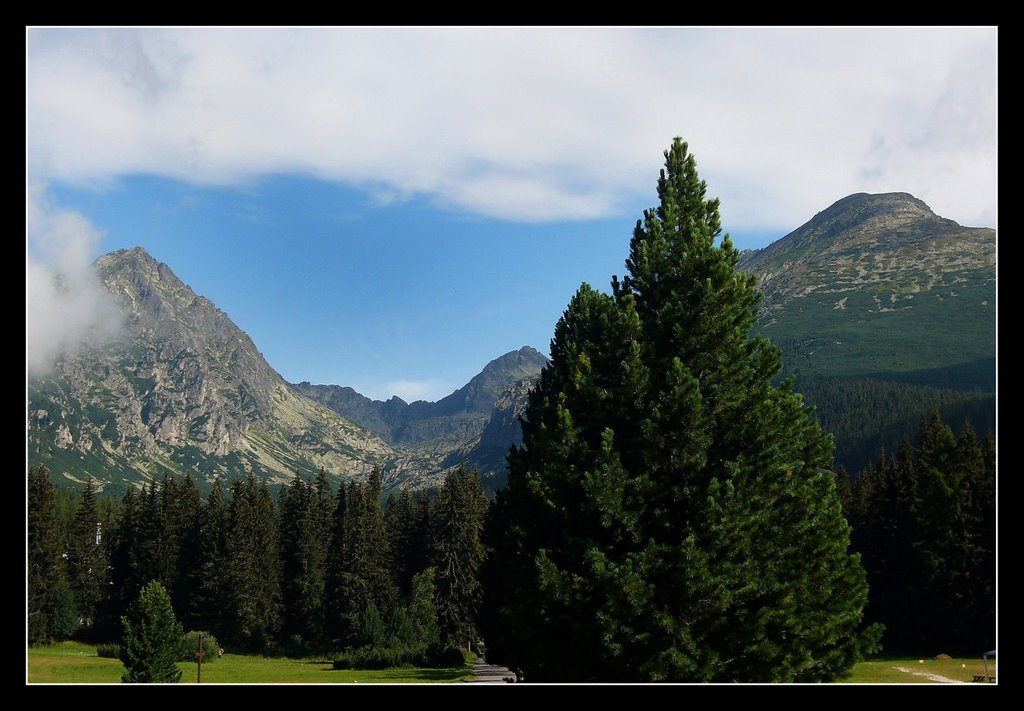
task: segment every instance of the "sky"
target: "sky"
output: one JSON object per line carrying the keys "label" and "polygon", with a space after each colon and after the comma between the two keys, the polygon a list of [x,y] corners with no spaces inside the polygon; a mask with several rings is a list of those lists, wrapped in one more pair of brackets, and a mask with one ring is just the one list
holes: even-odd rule
{"label": "sky", "polygon": [[90,273],[91,260],[111,250],[141,246],[229,315],[287,380],[349,385],[370,397],[436,400],[464,384],[494,357],[527,344],[546,353],[556,321],[582,281],[606,290],[612,274],[622,275],[633,225],[656,200],[657,175],[673,136],[688,141],[711,197],[720,197],[723,225],[739,248],[760,248],[801,225],[840,198],[856,192],[911,192],[941,215],[971,226],[997,226],[997,30],[982,28],[602,28],[26,29],[26,359],[29,378],[44,374],[60,354],[118,335],[117,310]]}

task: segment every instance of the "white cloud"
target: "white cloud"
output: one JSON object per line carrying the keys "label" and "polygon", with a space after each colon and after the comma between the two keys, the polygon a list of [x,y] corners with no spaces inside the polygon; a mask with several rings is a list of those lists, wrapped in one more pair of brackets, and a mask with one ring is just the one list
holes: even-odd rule
{"label": "white cloud", "polygon": [[129,173],[151,173],[203,184],[233,184],[269,173],[295,171],[372,188],[377,195],[398,199],[422,193],[449,208],[514,220],[539,221],[607,216],[653,200],[653,185],[663,150],[676,134],[688,139],[712,194],[722,198],[725,223],[737,227],[796,226],[841,196],[864,190],[903,190],[929,200],[940,214],[965,222],[993,221],[996,180],[996,30],[987,28],[654,30],[458,28],[454,29],[164,30],[30,30],[28,37],[28,148],[30,173],[42,179],[101,184]]}
{"label": "white cloud", "polygon": [[29,232],[29,248],[26,253],[26,365],[29,378],[47,373],[60,355],[71,352],[84,343],[98,344],[117,335],[121,324],[120,312],[112,297],[100,283],[91,263],[101,236],[98,230],[81,214],[54,206],[41,185],[31,185],[27,197],[27,221]]}

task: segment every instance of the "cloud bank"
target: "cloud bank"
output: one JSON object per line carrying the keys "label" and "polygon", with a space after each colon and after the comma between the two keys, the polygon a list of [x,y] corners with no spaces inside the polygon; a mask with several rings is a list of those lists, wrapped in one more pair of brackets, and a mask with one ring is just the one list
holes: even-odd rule
{"label": "cloud bank", "polygon": [[59,356],[72,352],[83,344],[98,344],[115,337],[119,332],[122,317],[112,296],[99,281],[91,263],[102,234],[83,216],[77,212],[60,208],[52,203],[42,186],[32,185],[27,196],[27,219],[29,234],[29,248],[26,254],[26,365],[28,378],[32,378],[47,374]]}
{"label": "cloud bank", "polygon": [[27,98],[29,170],[36,178],[88,185],[108,184],[125,174],[148,173],[200,184],[240,184],[271,173],[300,173],[361,186],[385,200],[424,196],[452,210],[516,221],[574,220],[618,215],[648,202],[662,151],[677,134],[690,142],[712,194],[721,197],[727,224],[734,227],[795,227],[835,200],[854,192],[909,191],[926,201],[939,213],[969,225],[994,223],[996,182],[997,34],[993,28],[688,29],[342,29],[264,30],[215,28],[172,30],[32,30],[28,31]]}

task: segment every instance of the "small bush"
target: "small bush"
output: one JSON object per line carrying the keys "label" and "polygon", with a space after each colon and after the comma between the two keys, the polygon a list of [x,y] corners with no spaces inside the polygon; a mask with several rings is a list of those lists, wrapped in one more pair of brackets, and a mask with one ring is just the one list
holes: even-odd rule
{"label": "small bush", "polygon": [[[200,631],[190,631],[182,637],[178,655],[178,661],[197,662],[196,654],[198,649],[199,643],[198,639]],[[203,660],[204,664],[216,661],[218,657],[219,646],[218,642],[214,636],[206,632],[202,632],[203,636],[203,647],[204,655]]]}
{"label": "small bush", "polygon": [[436,667],[456,667],[466,664],[466,660],[465,655],[462,650],[452,646],[446,646],[439,643],[435,643],[428,646],[426,650],[426,664],[423,666]]}
{"label": "small bush", "polygon": [[115,643],[102,643],[97,645],[97,656],[105,658],[120,658],[120,646]]}
{"label": "small bush", "polygon": [[461,650],[436,643],[431,645],[419,644],[383,646],[370,646],[347,650],[338,655],[333,664],[333,669],[356,669],[373,670],[400,667],[457,667],[466,664],[465,656]]}
{"label": "small bush", "polygon": [[275,651],[289,658],[300,659],[312,655],[313,650],[311,645],[307,644],[300,634],[293,635],[275,649]]}

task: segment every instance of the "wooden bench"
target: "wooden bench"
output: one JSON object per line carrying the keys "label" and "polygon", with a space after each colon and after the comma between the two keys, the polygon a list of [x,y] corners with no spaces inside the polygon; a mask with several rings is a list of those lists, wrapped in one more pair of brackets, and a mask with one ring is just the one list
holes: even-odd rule
{"label": "wooden bench", "polygon": [[974,674],[972,682],[995,682],[995,676],[982,674]]}

